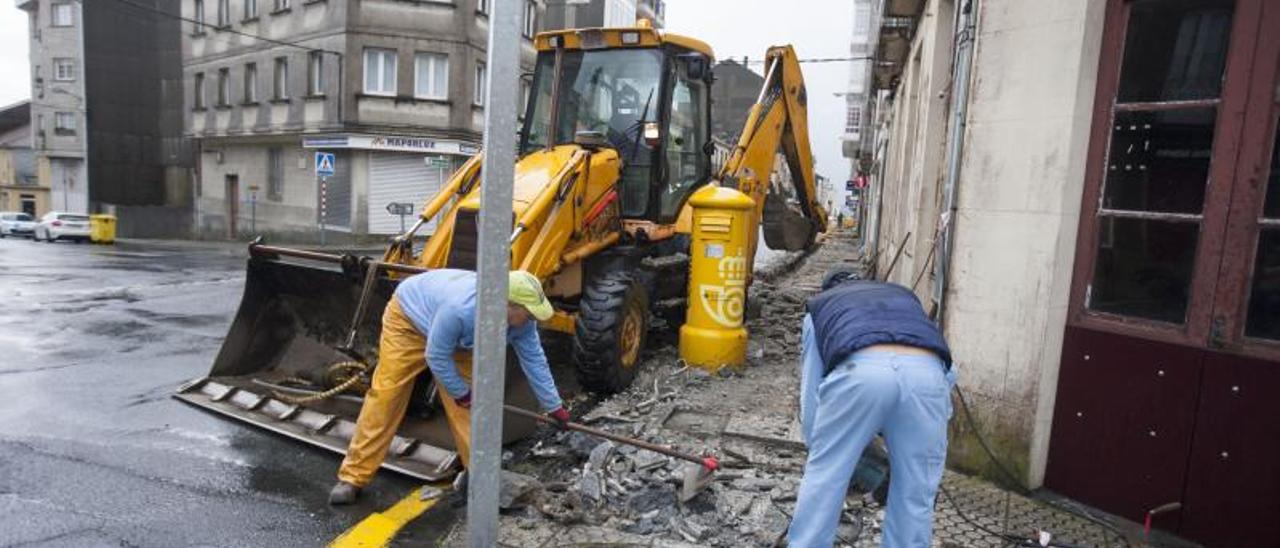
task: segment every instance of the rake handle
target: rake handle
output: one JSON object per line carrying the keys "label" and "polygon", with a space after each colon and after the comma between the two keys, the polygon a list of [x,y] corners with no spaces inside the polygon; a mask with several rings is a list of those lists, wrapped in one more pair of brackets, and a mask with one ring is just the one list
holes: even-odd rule
{"label": "rake handle", "polygon": [[[718,461],[713,457],[700,457],[663,446],[615,434],[573,422],[566,422],[562,426],[582,433],[647,450],[694,463],[711,470],[718,468]],[[553,418],[518,407],[504,404],[504,409],[509,413],[556,426],[562,425],[559,421]]]}

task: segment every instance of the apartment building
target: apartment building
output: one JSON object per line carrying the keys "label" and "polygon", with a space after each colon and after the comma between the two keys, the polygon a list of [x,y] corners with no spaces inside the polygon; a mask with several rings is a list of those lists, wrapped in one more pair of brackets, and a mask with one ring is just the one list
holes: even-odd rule
{"label": "apartment building", "polygon": [[[484,91],[489,79],[485,64],[491,0],[182,0],[183,15],[191,20],[183,30],[186,124],[188,135],[198,140],[197,227],[206,237],[242,237],[252,232],[302,241],[317,240],[322,221],[332,242],[345,239],[382,239],[399,231],[401,217],[388,212],[391,204],[407,203],[419,207],[466,158],[478,151],[483,129]],[[523,2],[523,68],[531,71],[535,54],[532,43],[543,7],[536,1]],[[335,154],[335,173],[321,181],[315,173],[316,152]],[[527,96],[526,82],[501,83],[521,86]]]}
{"label": "apartment building", "polygon": [[181,64],[176,3],[165,0],[105,0],[90,2],[67,0],[17,0],[16,6],[29,14],[32,146],[35,151],[39,184],[50,189],[50,209],[78,212],[111,212],[120,216],[119,233],[123,236],[184,236],[190,228],[190,149],[182,135],[181,100]]}
{"label": "apartment building", "polygon": [[17,0],[17,7],[29,13],[30,40],[32,147],[36,154],[40,178],[50,189],[51,207],[58,210],[89,213],[89,175],[87,167],[88,143],[85,115],[87,111],[84,73],[84,13],[80,2],[48,0]]}
{"label": "apartment building", "polygon": [[664,28],[665,16],[665,0],[546,0],[546,9],[544,29],[550,30],[555,29],[598,27],[621,27],[632,26],[638,18],[648,19],[655,28]]}
{"label": "apartment building", "polygon": [[31,147],[30,101],[22,101],[15,104],[0,108],[0,211],[19,211],[34,216],[42,215],[49,210],[49,188],[40,185],[36,173],[34,152]]}

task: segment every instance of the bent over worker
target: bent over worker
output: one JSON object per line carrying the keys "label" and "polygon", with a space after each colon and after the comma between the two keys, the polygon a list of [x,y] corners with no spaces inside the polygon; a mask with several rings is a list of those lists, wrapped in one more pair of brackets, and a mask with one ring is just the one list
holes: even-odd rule
{"label": "bent over worker", "polygon": [[[458,454],[465,466],[469,466],[471,379],[470,352],[474,345],[473,340],[476,310],[476,274],[472,271],[441,269],[412,276],[398,286],[383,315],[378,364],[357,421],[356,429],[329,499],[330,504],[351,504],[370,481],[383,460],[407,408],[416,376],[428,366],[434,377]],[[523,271],[512,271],[509,276],[508,295],[508,341],[513,347],[531,387],[542,408],[561,423],[569,421],[548,366],[534,320],[546,321],[554,312],[535,276]]]}
{"label": "bent over worker", "polygon": [[802,330],[801,422],[808,455],[788,536],[791,547],[832,547],[851,476],[865,447],[878,432],[884,435],[888,449],[891,477],[882,540],[884,547],[928,547],[931,541],[933,508],[947,453],[947,425],[952,413],[949,391],[954,382],[949,348],[935,325],[927,318],[919,301],[910,290],[900,285],[852,279],[850,272],[836,272],[823,282],[823,291],[809,300]]}

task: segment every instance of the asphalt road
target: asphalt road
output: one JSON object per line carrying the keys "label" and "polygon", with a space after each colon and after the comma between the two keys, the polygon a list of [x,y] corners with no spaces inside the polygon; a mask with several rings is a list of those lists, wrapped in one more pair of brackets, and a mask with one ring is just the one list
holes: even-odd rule
{"label": "asphalt road", "polygon": [[[338,456],[214,415],[169,398],[177,385],[207,373],[239,301],[243,284],[244,250],[239,245],[123,242],[111,247],[0,239],[0,546],[322,546],[370,513],[390,506],[419,484],[390,473],[381,474],[358,506],[335,510],[324,502],[339,461]],[[421,518],[397,536],[397,544],[422,544],[436,538],[458,513],[445,507]]]}

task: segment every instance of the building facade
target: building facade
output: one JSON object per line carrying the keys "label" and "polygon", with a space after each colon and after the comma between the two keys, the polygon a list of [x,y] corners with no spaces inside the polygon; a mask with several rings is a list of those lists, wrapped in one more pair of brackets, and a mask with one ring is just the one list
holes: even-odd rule
{"label": "building facade", "polygon": [[89,212],[89,175],[87,167],[88,142],[84,69],[84,13],[80,2],[52,0],[17,0],[17,7],[29,13],[29,47],[32,88],[31,111],[32,147],[35,152],[40,178],[51,190],[51,207],[56,210],[83,213]]}
{"label": "building facade", "polygon": [[85,213],[116,213],[120,219],[118,232],[123,236],[181,236],[190,232],[190,149],[182,135],[181,100],[181,65],[176,4],[162,0],[132,0],[128,2],[85,2],[66,0],[17,0],[17,6],[28,13],[30,34],[32,148],[35,152],[40,184],[50,189],[52,209]]}
{"label": "building facade", "polygon": [[664,28],[665,16],[665,0],[547,0],[544,29],[556,29],[603,27],[626,27],[633,26],[638,18],[648,19],[652,23],[654,28]]}
{"label": "building facade", "polygon": [[[186,121],[188,135],[198,140],[197,228],[206,237],[239,237],[252,232],[299,240],[317,239],[322,221],[331,239],[382,238],[399,232],[401,217],[389,212],[389,205],[407,203],[419,208],[466,158],[478,151],[483,129],[489,0],[403,2],[396,0],[182,0],[183,15],[192,20],[183,31]],[[537,28],[541,5],[524,1],[524,41],[521,66],[531,71],[535,54],[531,40]],[[332,153],[336,159],[333,176],[317,177],[316,152]]]}
{"label": "building facade", "polygon": [[34,216],[41,216],[50,209],[50,193],[47,187],[41,186],[36,174],[35,154],[31,146],[30,101],[24,101],[0,109],[0,211],[13,211],[24,212]]}
{"label": "building facade", "polygon": [[1213,545],[1264,545],[1280,534],[1273,501],[1280,496],[1280,402],[1270,395],[1280,387],[1280,226],[1280,74],[1280,4],[1262,0],[1190,0],[1179,2],[1109,0],[889,0],[883,4],[873,75],[874,131],[868,195],[869,248],[878,276],[912,287],[948,333],[964,393],[977,433],[963,415],[953,422],[951,464],[994,475],[997,467],[976,440],[982,435],[1001,462],[1031,487],[1043,486],[1138,522],[1153,508],[1177,503],[1153,518],[1156,527]]}
{"label": "building facade", "polygon": [[870,163],[871,141],[870,129],[873,116],[873,90],[870,84],[878,33],[882,0],[855,0],[853,4],[853,24],[849,50],[850,56],[848,89],[843,93],[846,101],[846,117],[844,131],[841,137],[842,155],[849,160],[849,175],[842,183],[833,185],[829,192],[832,203],[830,207],[833,213],[840,211],[852,214],[861,212],[861,188],[851,188],[854,182],[865,180],[865,173]]}

